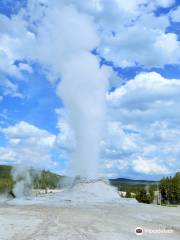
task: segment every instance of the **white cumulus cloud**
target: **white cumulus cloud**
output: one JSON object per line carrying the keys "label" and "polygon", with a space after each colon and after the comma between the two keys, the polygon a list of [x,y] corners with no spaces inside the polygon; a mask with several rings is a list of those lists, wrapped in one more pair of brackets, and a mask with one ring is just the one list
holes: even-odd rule
{"label": "white cumulus cloud", "polygon": [[55,161],[54,163],[51,156],[51,152],[55,144],[56,136],[50,133],[43,129],[40,129],[26,122],[21,121],[15,125],[5,128],[1,128],[1,132],[5,137],[7,142],[7,146],[0,149],[1,154],[0,161],[2,163],[11,164],[12,162],[16,164],[21,164],[25,166],[32,166],[36,168],[53,168]]}
{"label": "white cumulus cloud", "polygon": [[[180,83],[178,79],[167,79],[155,72],[137,74],[136,77],[107,95],[107,99],[109,115],[109,122],[117,122],[112,124],[117,127],[115,132],[112,127],[108,136],[108,139],[104,154],[104,157],[110,159],[122,159],[127,162],[130,170],[134,169],[135,172],[140,172],[146,174],[165,174],[175,172],[180,166],[179,158],[180,156],[180,146],[179,142],[180,132],[179,122],[180,116],[178,109],[180,108],[180,99],[179,95],[180,89]],[[161,165],[163,169],[159,169]]]}

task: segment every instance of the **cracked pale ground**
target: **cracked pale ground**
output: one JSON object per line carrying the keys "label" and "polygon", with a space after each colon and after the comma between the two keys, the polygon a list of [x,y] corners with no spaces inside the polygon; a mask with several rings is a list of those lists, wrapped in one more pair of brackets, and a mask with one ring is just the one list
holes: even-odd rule
{"label": "cracked pale ground", "polygon": [[[120,204],[108,204],[82,207],[74,206],[65,206],[55,207],[35,205],[23,206],[12,206],[5,204],[0,204],[0,240],[88,240],[115,240],[152,239],[173,240],[180,239],[180,207],[163,207],[151,205],[139,204],[127,204],[124,202]],[[146,233],[141,236],[135,236],[134,229],[138,226],[144,227],[145,232],[148,228],[152,230],[159,229],[171,229],[174,233],[160,233],[162,234]]]}

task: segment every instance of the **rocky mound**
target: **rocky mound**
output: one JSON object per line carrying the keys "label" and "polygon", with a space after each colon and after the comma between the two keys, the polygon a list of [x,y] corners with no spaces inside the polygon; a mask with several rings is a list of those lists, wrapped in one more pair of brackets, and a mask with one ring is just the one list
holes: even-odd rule
{"label": "rocky mound", "polygon": [[117,190],[113,187],[106,181],[102,179],[89,180],[80,178],[75,178],[75,179],[71,187],[60,194],[60,199],[63,199],[68,201],[85,203],[108,202],[120,201],[120,196]]}

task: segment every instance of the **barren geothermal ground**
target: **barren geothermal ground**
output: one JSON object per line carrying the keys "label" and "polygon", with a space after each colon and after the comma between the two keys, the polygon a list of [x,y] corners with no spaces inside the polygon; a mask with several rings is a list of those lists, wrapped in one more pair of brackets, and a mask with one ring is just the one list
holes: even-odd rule
{"label": "barren geothermal ground", "polygon": [[[121,199],[120,202],[109,203],[83,204],[72,204],[67,201],[66,203],[58,205],[49,200],[49,198],[56,198],[56,195],[48,195],[40,200],[12,201],[0,204],[0,240],[88,240],[122,240],[145,239],[152,239],[173,240],[180,239],[180,207],[166,207],[151,205],[140,204],[131,200]],[[142,227],[144,230],[144,234],[140,236],[136,236],[135,231],[135,227]],[[41,204],[47,199],[47,204]],[[159,233],[155,233],[155,231],[159,231]]]}
{"label": "barren geothermal ground", "polygon": [[[6,198],[1,201],[0,210],[0,240],[88,240],[130,240],[139,238],[142,239],[174,239],[172,240],[180,239],[180,208],[171,208],[154,205],[149,205],[137,203],[135,199],[125,199],[120,197],[116,189],[103,180],[92,180],[76,179],[72,185],[60,192],[28,198],[18,198],[11,200]],[[143,235],[136,236],[135,229],[140,226],[144,231]]]}

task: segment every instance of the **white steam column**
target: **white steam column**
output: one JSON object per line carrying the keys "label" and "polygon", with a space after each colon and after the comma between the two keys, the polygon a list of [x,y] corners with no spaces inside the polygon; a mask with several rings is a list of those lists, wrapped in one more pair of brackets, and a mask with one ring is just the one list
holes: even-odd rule
{"label": "white steam column", "polygon": [[98,163],[100,147],[100,142],[102,138],[104,122],[105,122],[105,98],[107,87],[107,80],[108,74],[107,69],[101,68],[100,69],[98,61],[95,56],[88,52],[82,51],[69,59],[65,65],[62,83],[60,83],[58,93],[64,99],[65,106],[68,110],[70,118],[70,123],[75,135],[76,144],[74,152],[71,157],[71,171],[74,176],[78,175],[89,179],[97,178]]}

